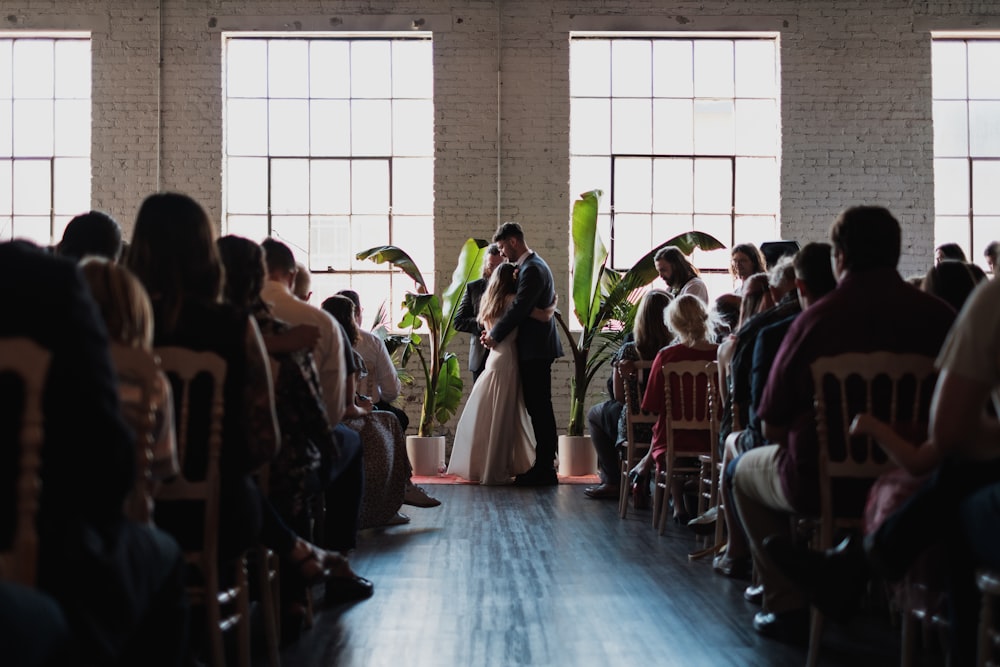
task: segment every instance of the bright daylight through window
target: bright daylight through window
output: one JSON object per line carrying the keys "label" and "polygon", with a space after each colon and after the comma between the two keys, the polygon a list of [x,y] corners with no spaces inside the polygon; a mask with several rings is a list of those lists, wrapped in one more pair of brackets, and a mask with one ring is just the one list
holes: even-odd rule
{"label": "bright daylight through window", "polygon": [[[664,35],[641,36],[573,33],[570,45],[570,185],[573,198],[586,190],[603,189],[600,216],[601,233],[610,249],[613,268],[626,269],[657,244],[691,229],[710,233],[728,246],[742,242],[758,243],[779,239],[779,104],[777,42],[775,36],[721,36],[686,38]],[[710,272],[704,276],[713,294],[729,290],[733,285],[724,273],[730,264],[728,250],[695,254],[694,263]]]}
{"label": "bright daylight through window", "polygon": [[225,59],[225,232],[259,241],[270,235],[284,242],[313,273],[313,294],[324,298],[343,288],[357,289],[368,314],[373,315],[383,303],[390,311],[393,325],[400,320],[399,304],[413,283],[387,265],[355,260],[355,253],[377,245],[394,244],[409,252],[426,276],[433,277],[433,91],[432,44],[428,37],[415,38],[409,33],[404,37],[384,34],[334,38],[322,36],[307,38],[227,36]]}

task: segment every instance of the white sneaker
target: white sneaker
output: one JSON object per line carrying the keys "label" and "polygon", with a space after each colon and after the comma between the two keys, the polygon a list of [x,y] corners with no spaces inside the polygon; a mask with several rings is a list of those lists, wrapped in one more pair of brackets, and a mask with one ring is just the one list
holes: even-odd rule
{"label": "white sneaker", "polygon": [[441,502],[430,496],[419,486],[415,485],[411,482],[408,482],[405,489],[403,503],[409,505],[425,508],[440,506]]}

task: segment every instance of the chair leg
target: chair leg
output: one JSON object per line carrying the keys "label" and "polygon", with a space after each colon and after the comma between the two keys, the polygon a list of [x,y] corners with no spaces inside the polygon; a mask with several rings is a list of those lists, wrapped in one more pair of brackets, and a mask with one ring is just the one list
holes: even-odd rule
{"label": "chair leg", "polygon": [[269,667],[280,667],[281,662],[279,654],[280,640],[280,611],[278,607],[280,598],[280,585],[276,555],[266,547],[260,546],[257,550],[257,571],[260,593],[260,605]]}
{"label": "chair leg", "polygon": [[236,583],[238,590],[237,606],[239,617],[237,632],[237,659],[239,667],[250,667],[251,661],[250,618],[250,609],[247,567],[245,558],[238,558],[237,562]]}
{"label": "chair leg", "polygon": [[823,614],[814,607],[811,609],[809,642],[807,660],[807,667],[817,667],[819,658],[820,647],[822,639],[823,626],[824,622]]}
{"label": "chair leg", "polygon": [[628,465],[628,461],[623,461],[620,476],[619,510],[620,518],[624,520],[626,518],[628,509],[628,496],[630,491],[630,487],[628,477],[629,470],[627,469]]}
{"label": "chair leg", "polygon": [[654,469],[653,478],[653,510],[652,525],[654,529],[658,529],[660,524],[660,517],[663,512],[664,514],[665,495],[664,491],[659,482],[660,472]]}

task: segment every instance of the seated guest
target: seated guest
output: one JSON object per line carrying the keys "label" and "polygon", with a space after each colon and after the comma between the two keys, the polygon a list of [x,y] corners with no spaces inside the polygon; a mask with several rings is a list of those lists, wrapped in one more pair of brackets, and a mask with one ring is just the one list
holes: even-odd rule
{"label": "seated guest", "polygon": [[959,245],[955,243],[946,243],[939,246],[935,249],[935,265],[939,264],[943,261],[956,261],[965,263],[967,260],[965,253]]}
{"label": "seated guest", "polygon": [[[701,300],[691,295],[683,295],[672,301],[666,310],[666,323],[677,342],[661,349],[654,359],[640,408],[650,413],[659,415],[653,429],[652,448],[633,469],[632,473],[638,478],[648,477],[655,463],[658,471],[664,466],[667,449],[665,414],[665,391],[663,367],[673,362],[686,361],[716,361],[717,346],[714,342],[714,324]],[[700,432],[693,433],[681,431],[676,434],[680,441],[674,443],[677,448],[689,451],[701,448],[707,452],[714,443],[702,442]],[[671,488],[674,522],[686,524],[692,518],[684,505],[682,489],[675,483]],[[676,405],[671,407],[676,417],[681,414],[684,406]],[[704,394],[700,387],[698,393]]]}
{"label": "seated guest", "polygon": [[960,261],[946,261],[939,263],[930,269],[921,282],[921,289],[926,292],[938,297],[947,302],[957,311],[961,310],[962,306],[969,295],[973,291],[977,284],[986,279],[986,275],[979,266]]}
{"label": "seated guest", "polygon": [[657,251],[654,257],[654,264],[660,277],[667,285],[671,296],[675,297],[684,294],[692,294],[701,299],[704,304],[708,306],[708,292],[707,287],[700,276],[700,272],[676,246],[667,246]]}
{"label": "seated guest", "polygon": [[[758,410],[764,436],[776,444],[758,447],[743,454],[734,468],[733,487],[736,507],[747,536],[764,591],[765,610],[754,616],[754,628],[763,635],[799,642],[808,631],[808,607],[804,593],[779,572],[762,546],[766,536],[788,534],[790,513],[819,513],[817,444],[812,399],[811,363],[821,357],[850,352],[892,351],[936,355],[955,314],[948,305],[906,284],[896,271],[901,242],[900,225],[887,209],[863,205],[845,210],[832,225],[830,235],[838,287],[804,311],[791,326],[774,361]],[[859,515],[868,486],[859,484],[837,493],[840,502],[854,502]]]}
{"label": "seated guest", "polygon": [[292,289],[292,293],[299,299],[305,302],[309,302],[312,293],[311,288],[311,274],[307,267],[302,262],[296,262],[296,268],[294,281]]}
{"label": "seated guest", "polygon": [[987,273],[992,276],[995,275],[998,256],[1000,253],[1000,242],[996,241],[992,241],[985,247],[984,254],[987,266]]}
{"label": "seated guest", "polygon": [[735,332],[729,335],[719,346],[718,356],[719,368],[719,383],[723,401],[727,403],[730,401],[729,392],[731,381],[729,377],[729,368],[738,340],[738,332],[751,318],[773,307],[774,305],[769,284],[768,273],[759,273],[748,277],[743,285],[738,319]]}
{"label": "seated guest", "polygon": [[89,256],[101,257],[116,263],[121,256],[123,247],[122,231],[118,222],[106,213],[98,211],[91,211],[75,217],[67,224],[62,239],[56,247],[56,254],[77,261]]}
{"label": "seated guest", "polygon": [[740,282],[736,289],[736,294],[741,295],[748,278],[753,275],[766,272],[767,268],[765,258],[759,249],[753,243],[743,243],[733,247],[731,254],[730,272],[734,280]]}
{"label": "seated guest", "polygon": [[[43,406],[44,441],[42,450],[41,495],[37,523],[39,542],[37,589],[57,602],[72,638],[57,664],[144,665],[179,665],[187,650],[187,606],[183,583],[183,560],[176,541],[155,527],[125,520],[122,506],[135,481],[135,443],[121,416],[106,330],[77,267],[70,261],[49,256],[31,244],[18,241],[0,244],[0,289],[7,312],[16,316],[0,318],[0,338],[28,337],[51,353]],[[0,535],[11,534],[12,493],[0,493]],[[56,644],[61,620],[43,610],[47,625],[57,631],[52,640]],[[0,467],[9,482],[15,466],[8,462]]]}

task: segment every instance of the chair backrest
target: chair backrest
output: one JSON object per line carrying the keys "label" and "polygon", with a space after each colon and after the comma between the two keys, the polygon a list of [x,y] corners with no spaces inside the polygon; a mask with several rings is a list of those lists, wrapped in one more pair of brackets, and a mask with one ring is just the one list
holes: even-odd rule
{"label": "chair backrest", "polygon": [[897,467],[870,436],[849,436],[850,425],[857,413],[866,412],[890,424],[906,437],[923,438],[929,420],[930,402],[937,376],[933,357],[917,354],[873,352],[869,353],[849,353],[817,359],[811,365],[814,387],[814,404],[819,456],[819,482],[821,517],[821,547],[831,547],[833,529],[837,526],[859,524],[858,516],[835,516],[833,497],[833,480],[840,478],[874,481],[878,476]]}
{"label": "chair backrest", "polygon": [[36,522],[41,488],[40,468],[44,432],[42,399],[51,356],[47,350],[27,338],[0,339],[0,389],[14,422],[0,425],[0,438],[2,465],[0,492],[12,501],[0,500],[0,511],[7,515],[0,518],[0,525],[5,527],[0,536],[0,578],[29,586],[35,583],[38,552],[38,534]]}
{"label": "chair backrest", "polygon": [[[174,392],[175,424],[180,472],[175,478],[165,481],[156,491],[156,501],[196,500],[204,503],[204,525],[203,550],[198,554],[189,554],[189,560],[200,560],[214,571],[218,555],[220,472],[226,367],[225,361],[216,354],[175,347],[162,347],[155,349],[163,370],[170,380]],[[205,462],[206,466],[193,465],[193,458]],[[217,583],[206,582],[208,588],[217,587]],[[198,480],[191,476],[195,469],[199,475]]]}
{"label": "chair backrest", "polygon": [[151,471],[155,422],[156,384],[159,372],[158,361],[150,352],[139,348],[128,347],[118,344],[111,344],[111,355],[117,374],[119,395],[123,417],[134,432],[136,449],[136,480],[132,492],[126,500],[126,514],[135,521],[147,522],[152,518]]}
{"label": "chair backrest", "polygon": [[[699,361],[669,362],[663,366],[665,406],[663,413],[666,437],[668,444],[668,457],[683,456],[693,456],[704,453],[716,453],[722,404],[719,392],[717,362]],[[707,447],[693,450],[674,447],[678,440],[676,431],[704,431]]]}
{"label": "chair backrest", "polygon": [[[625,397],[625,409],[627,429],[627,444],[631,451],[636,444],[642,444],[649,445],[648,439],[644,439],[642,443],[637,443],[636,430],[636,424],[654,424],[657,418],[656,414],[648,413],[640,409],[642,398],[640,388],[639,395],[633,395],[633,384],[627,378],[623,378],[623,386]],[[642,378],[652,365],[652,361],[633,361],[638,378]],[[640,383],[637,379],[636,387],[640,387]]]}

